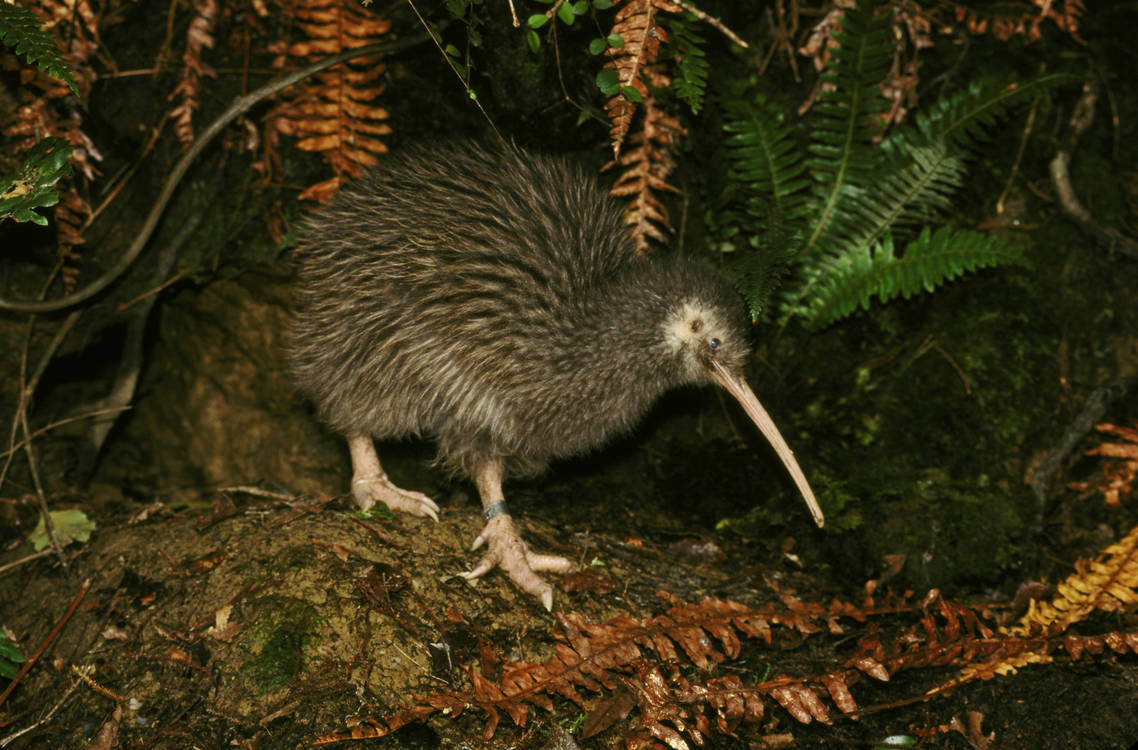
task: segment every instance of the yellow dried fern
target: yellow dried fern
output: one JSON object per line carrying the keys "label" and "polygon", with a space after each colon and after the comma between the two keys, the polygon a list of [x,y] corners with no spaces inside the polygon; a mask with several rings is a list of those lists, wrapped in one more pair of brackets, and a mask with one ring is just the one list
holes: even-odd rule
{"label": "yellow dried fern", "polygon": [[1126,537],[1104,549],[1096,559],[1078,561],[1075,565],[1076,571],[1057,587],[1057,592],[1050,603],[1031,601],[1028,611],[1008,632],[1018,635],[1028,635],[1034,632],[1063,632],[1071,625],[1084,619],[1094,611],[1115,612],[1138,605],[1138,527],[1134,527]]}
{"label": "yellow dried fern", "polygon": [[1080,560],[1075,565],[1076,571],[1058,586],[1056,594],[1049,603],[1031,600],[1026,614],[1013,627],[1000,629],[1002,647],[997,650],[999,658],[967,665],[956,679],[933,690],[938,692],[966,681],[1013,674],[1024,665],[1052,662],[1052,649],[1060,646],[1073,658],[1078,658],[1085,652],[1098,653],[1107,648],[1120,653],[1138,653],[1138,633],[1113,632],[1100,636],[1064,635],[1072,625],[1086,619],[1094,611],[1117,612],[1138,608],[1138,527],[1134,527],[1124,538],[1102,551],[1096,558]]}

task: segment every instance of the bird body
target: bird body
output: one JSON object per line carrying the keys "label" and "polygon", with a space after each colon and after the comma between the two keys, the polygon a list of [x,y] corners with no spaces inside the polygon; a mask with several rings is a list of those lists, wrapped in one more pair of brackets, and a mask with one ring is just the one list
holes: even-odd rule
{"label": "bird body", "polygon": [[[292,334],[291,364],[298,383],[331,426],[349,437],[355,472],[352,489],[363,506],[357,483],[383,482],[378,499],[402,507],[406,496],[415,496],[404,509],[432,516],[430,499],[390,486],[375,457],[371,439],[424,435],[437,439],[441,462],[478,482],[485,506],[501,502],[501,478],[540,472],[550,459],[585,452],[633,426],[660,394],[679,385],[733,379],[742,384],[742,365],[748,354],[747,320],[741,300],[728,282],[711,269],[691,261],[643,257],[637,253],[617,206],[591,177],[559,160],[515,148],[455,145],[409,151],[345,188],[330,205],[310,219],[298,253],[300,281]],[[549,605],[548,585],[531,587]]]}

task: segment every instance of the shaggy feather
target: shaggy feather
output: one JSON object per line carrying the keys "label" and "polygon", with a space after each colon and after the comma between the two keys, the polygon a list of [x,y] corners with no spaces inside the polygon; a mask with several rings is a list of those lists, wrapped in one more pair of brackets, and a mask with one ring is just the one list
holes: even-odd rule
{"label": "shaggy feather", "polygon": [[[420,435],[437,437],[441,462],[470,476],[481,461],[502,456],[511,475],[540,472],[551,458],[581,453],[630,428],[662,392],[685,383],[707,382],[707,340],[719,339],[715,356],[738,372],[748,350],[746,316],[739,296],[725,280],[703,265],[672,259],[646,259],[636,254],[618,207],[588,175],[562,161],[513,148],[451,147],[406,152],[343,190],[333,203],[310,219],[298,253],[300,282],[291,346],[291,362],[299,387],[317,403],[321,416],[339,431],[383,438]],[[702,309],[708,324],[691,331]],[[675,331],[690,333],[679,347]]]}

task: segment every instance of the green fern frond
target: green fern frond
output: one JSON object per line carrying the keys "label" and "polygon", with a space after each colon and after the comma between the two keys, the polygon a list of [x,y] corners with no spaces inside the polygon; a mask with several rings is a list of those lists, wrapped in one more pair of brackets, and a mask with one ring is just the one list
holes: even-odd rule
{"label": "green fern frond", "polygon": [[861,0],[855,8],[847,10],[842,19],[842,30],[833,35],[838,44],[821,76],[824,87],[814,108],[817,121],[808,149],[812,156],[807,163],[815,183],[813,206],[814,222],[801,253],[808,256],[835,221],[841,218],[844,199],[852,185],[855,193],[861,188],[871,188],[873,174],[880,158],[871,145],[874,118],[886,109],[887,103],[880,93],[879,85],[886,75],[892,60],[893,44],[890,32],[891,15],[883,10],[881,0]]}
{"label": "green fern frond", "polygon": [[892,235],[887,235],[874,247],[864,244],[834,259],[828,267],[817,271],[820,275],[810,298],[787,312],[801,316],[809,327],[823,327],[850,314],[860,306],[866,310],[874,294],[882,304],[898,297],[908,298],[921,291],[932,291],[938,286],[968,271],[1000,265],[1031,265],[1019,249],[993,235],[944,227],[934,232],[927,226],[916,239],[908,244],[902,256],[895,256]]}
{"label": "green fern frond", "polygon": [[70,159],[73,148],[65,139],[52,137],[41,140],[27,152],[17,174],[0,175],[0,220],[11,218],[19,223],[29,221],[41,225],[47,225],[47,218],[35,212],[37,208],[55,206],[60,198],[54,187],[57,181],[71,173]]}
{"label": "green fern frond", "polygon": [[760,320],[766,313],[771,296],[788,266],[799,239],[787,228],[781,225],[770,210],[770,205],[758,198],[753,198],[746,205],[747,223],[734,234],[731,242],[719,245],[723,253],[721,270],[732,280],[745,302],[753,322]]}
{"label": "green fern frond", "polygon": [[888,233],[928,221],[951,206],[951,199],[964,180],[965,162],[941,140],[927,145],[913,145],[908,149],[905,160],[893,160],[878,170],[878,178],[871,191],[861,188],[847,187],[845,209],[821,244],[819,253],[807,259],[806,263],[821,262],[820,257],[863,245],[872,246]]}
{"label": "green fern frond", "polygon": [[794,128],[788,123],[785,113],[759,93],[751,101],[731,108],[727,114],[731,118],[724,126],[724,130],[729,133],[726,143],[731,164],[729,178],[752,196],[758,196],[768,203],[773,214],[783,223],[791,223],[805,219],[808,180],[800,146],[796,140]]}
{"label": "green fern frond", "polygon": [[[770,294],[779,282],[779,271],[785,269],[794,251],[801,243],[801,236],[807,217],[808,180],[801,146],[785,112],[760,94],[752,94],[749,102],[745,93],[729,98],[725,125],[728,187],[724,194],[739,197],[731,201],[725,215],[735,220],[734,235],[726,246],[732,251],[724,255],[724,270],[734,281],[746,301],[753,320],[758,320],[764,313]],[[721,218],[719,225],[729,224]]]}
{"label": "green fern frond", "polygon": [[926,142],[940,140],[965,148],[972,148],[976,141],[985,139],[991,127],[1013,107],[1050,91],[1058,86],[1080,80],[1075,76],[1064,74],[1049,74],[1022,83],[1006,75],[994,75],[972,82],[968,88],[940,98],[925,112],[917,114],[916,125]]}
{"label": "green fern frond", "polygon": [[678,97],[689,105],[693,114],[698,114],[702,106],[706,89],[709,65],[704,52],[705,39],[697,30],[696,25],[687,22],[695,18],[689,14],[685,14],[688,18],[669,16],[666,20],[666,25],[670,38],[670,44],[676,65],[676,73],[672,83],[672,89]]}
{"label": "green fern frond", "polygon": [[41,28],[41,22],[31,10],[0,1],[0,42],[13,48],[16,53],[22,56],[32,65],[67,84],[74,94],[78,95],[79,91],[73,77],[70,65],[60,53],[53,38]]}

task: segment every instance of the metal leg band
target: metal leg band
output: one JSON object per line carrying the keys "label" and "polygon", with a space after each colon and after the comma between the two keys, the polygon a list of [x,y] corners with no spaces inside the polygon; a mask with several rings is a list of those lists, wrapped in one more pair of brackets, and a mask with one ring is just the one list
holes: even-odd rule
{"label": "metal leg band", "polygon": [[495,501],[484,507],[482,511],[482,517],[485,522],[488,522],[495,517],[502,515],[509,515],[505,501]]}

